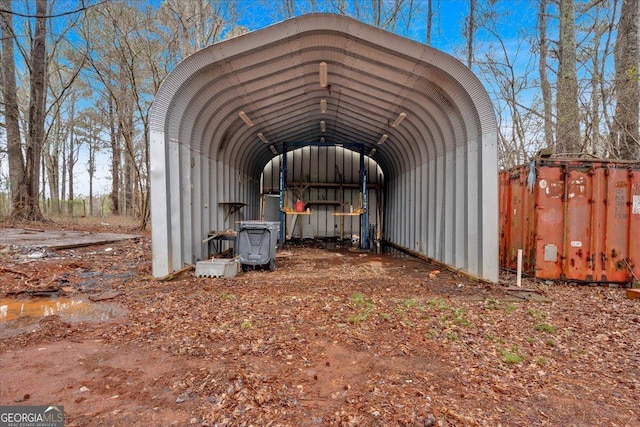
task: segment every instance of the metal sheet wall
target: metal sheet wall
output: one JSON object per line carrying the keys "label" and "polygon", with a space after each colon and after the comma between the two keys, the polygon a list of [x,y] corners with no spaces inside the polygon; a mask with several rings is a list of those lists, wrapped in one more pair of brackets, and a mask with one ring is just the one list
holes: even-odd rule
{"label": "metal sheet wall", "polygon": [[640,163],[572,160],[538,159],[530,164],[500,173],[500,262],[502,267],[513,269],[517,267],[517,249],[523,249],[523,270],[533,276],[542,279],[603,283],[628,283],[640,277]]}
{"label": "metal sheet wall", "polygon": [[[288,237],[314,237],[359,238],[362,225],[358,217],[342,217],[331,215],[336,212],[348,212],[350,207],[357,208],[360,202],[359,175],[359,153],[337,146],[308,146],[290,151],[287,159],[288,205],[292,208],[296,200],[295,195],[296,187],[305,188],[302,199],[313,213],[308,216],[298,216],[296,221],[303,221],[303,227],[291,227],[292,218],[288,218]],[[381,168],[370,157],[365,157],[365,167],[367,171],[369,187],[368,212],[368,225],[375,227],[377,231],[381,232],[382,208],[380,195],[382,190],[383,176]],[[279,190],[279,171],[281,166],[282,154],[271,160],[265,167],[262,179],[263,194],[277,194]],[[305,236],[300,235],[301,229]]]}

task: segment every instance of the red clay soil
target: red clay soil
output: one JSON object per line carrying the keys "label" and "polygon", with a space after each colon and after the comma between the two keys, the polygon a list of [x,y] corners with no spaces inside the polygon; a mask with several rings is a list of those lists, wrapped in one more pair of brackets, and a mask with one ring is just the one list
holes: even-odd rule
{"label": "red clay soil", "polygon": [[285,248],[285,256],[278,258],[276,271],[254,270],[229,278],[196,278],[192,270],[165,282],[151,278],[149,237],[147,232],[138,239],[106,245],[46,252],[43,256],[29,257],[33,249],[0,247],[0,296],[34,302],[32,295],[49,295],[83,301],[98,313],[109,312],[108,318],[87,314],[76,318],[62,311],[32,322],[23,318],[0,323],[0,405],[64,405],[67,426],[599,426],[640,426],[640,300],[626,299],[624,289],[543,284],[525,280],[524,287],[533,292],[516,293],[505,288],[514,279],[506,274],[501,285],[482,284],[424,261],[388,254],[357,253],[339,248],[330,250],[315,242]]}

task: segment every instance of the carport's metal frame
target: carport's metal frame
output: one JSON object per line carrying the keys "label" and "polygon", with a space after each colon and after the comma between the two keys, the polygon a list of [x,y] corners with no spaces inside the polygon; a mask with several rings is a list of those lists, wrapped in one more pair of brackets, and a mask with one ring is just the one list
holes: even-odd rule
{"label": "carport's metal frame", "polygon": [[[427,256],[470,275],[494,282],[498,281],[498,181],[496,116],[488,95],[478,78],[461,62],[445,53],[344,16],[312,13],[206,47],[183,60],[163,81],[152,106],[149,125],[153,275],[161,277],[209,255],[201,243],[211,232],[229,229],[237,220],[260,218],[260,174],[286,141],[348,141],[365,145],[366,153],[376,148],[373,158],[384,174],[384,240]],[[247,204],[226,222],[223,202]],[[323,63],[327,64],[326,87],[319,82],[319,67]]]}

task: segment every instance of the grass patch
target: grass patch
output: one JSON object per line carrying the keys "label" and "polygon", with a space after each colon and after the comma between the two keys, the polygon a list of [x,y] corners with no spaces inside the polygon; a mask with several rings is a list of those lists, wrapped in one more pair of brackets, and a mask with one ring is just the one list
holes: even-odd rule
{"label": "grass patch", "polygon": [[531,316],[532,317],[538,321],[541,321],[547,318],[547,314],[542,312],[538,310],[533,310],[531,309],[527,311],[527,315]]}
{"label": "grass patch", "polygon": [[471,322],[465,317],[466,313],[466,310],[462,308],[457,308],[453,310],[453,319],[456,324],[467,327],[471,326]]}
{"label": "grass patch", "polygon": [[418,306],[418,301],[414,298],[409,298],[411,299],[404,300],[402,303],[403,308],[407,309],[408,310]]}
{"label": "grass patch", "polygon": [[410,320],[406,318],[405,317],[401,323],[406,327],[411,328],[414,326],[414,323]]}
{"label": "grass patch", "polygon": [[557,327],[554,326],[546,323],[538,324],[535,328],[536,331],[542,332],[546,332],[554,335],[557,330]]}
{"label": "grass patch", "polygon": [[365,311],[362,311],[358,313],[357,314],[348,316],[347,320],[349,323],[353,323],[353,324],[362,322],[366,320],[369,316],[369,313]]}
{"label": "grass patch", "polygon": [[495,335],[491,334],[487,334],[487,336],[486,336],[489,341],[501,344],[504,344],[504,341],[499,337]]}
{"label": "grass patch", "polygon": [[503,310],[506,314],[510,314],[514,312],[517,308],[517,306],[513,304],[507,304],[503,309]]}
{"label": "grass patch", "polygon": [[358,292],[355,292],[351,297],[351,302],[354,306],[358,307],[364,305],[365,303],[365,298],[363,294]]}
{"label": "grass patch", "polygon": [[253,326],[251,321],[249,320],[244,320],[240,325],[242,329],[248,329],[252,327]]}
{"label": "grass patch", "polygon": [[402,307],[407,311],[416,308],[421,311],[423,311],[427,308],[425,306],[420,304],[419,300],[415,298],[409,298],[411,299],[404,300],[402,303]]}
{"label": "grass patch", "polygon": [[521,353],[517,346],[513,345],[510,349],[506,349],[500,350],[500,352],[503,362],[510,364],[517,364],[521,363],[526,359],[525,355]]}
{"label": "grass patch", "polygon": [[447,307],[447,311],[439,316],[438,320],[440,323],[449,324],[453,323],[460,326],[469,327],[471,326],[471,322],[466,318],[466,310],[463,308],[459,308]]}
{"label": "grass patch", "polygon": [[352,295],[351,300],[352,305],[356,308],[360,308],[358,313],[348,316],[347,321],[353,324],[362,322],[368,319],[370,315],[374,309],[374,305],[371,300],[366,298],[362,293],[357,292]]}
{"label": "grass patch", "polygon": [[429,301],[427,305],[432,308],[436,308],[441,310],[445,310],[450,309],[450,307],[444,299],[439,297]]}
{"label": "grass patch", "polygon": [[491,298],[488,298],[484,300],[486,309],[491,310],[498,310],[502,307],[499,301],[495,299]]}
{"label": "grass patch", "polygon": [[440,332],[435,329],[431,329],[423,336],[428,339],[434,339],[439,336]]}
{"label": "grass patch", "polygon": [[509,304],[505,305],[497,299],[492,298],[488,298],[484,300],[485,304],[485,308],[488,310],[503,310],[506,314],[510,314],[516,310],[517,306],[513,304]]}
{"label": "grass patch", "polygon": [[519,308],[514,304],[509,304],[505,305],[501,302],[494,298],[488,298],[484,300],[485,308],[488,310],[502,310],[507,314],[511,314]]}

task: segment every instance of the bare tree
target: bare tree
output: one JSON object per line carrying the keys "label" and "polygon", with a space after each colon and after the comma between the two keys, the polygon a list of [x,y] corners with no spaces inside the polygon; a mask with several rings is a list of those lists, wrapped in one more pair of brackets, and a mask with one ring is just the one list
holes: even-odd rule
{"label": "bare tree", "polygon": [[465,18],[464,31],[464,37],[466,41],[466,59],[467,67],[471,68],[473,64],[474,58],[474,40],[476,32],[477,23],[476,10],[477,4],[477,0],[469,0],[469,15]]}
{"label": "bare tree", "polygon": [[[132,79],[139,70],[137,66],[142,60],[131,55],[130,43],[134,43],[135,29],[140,24],[142,13],[123,4],[110,3],[94,9],[80,27],[86,45],[87,59],[92,73],[86,76],[100,98],[96,100],[96,105],[102,105],[104,109],[103,114],[111,123],[105,126],[110,132],[110,143],[112,154],[111,172],[112,176],[112,201],[120,213],[126,213],[127,208],[134,206],[133,195],[130,191],[133,186],[133,180],[124,182],[125,194],[124,208],[119,202],[120,179],[121,138],[124,142],[125,162],[131,168],[125,168],[126,172],[133,168],[140,168],[135,151],[137,133],[134,116],[135,108],[134,104],[139,96],[133,92],[137,89],[132,86]],[[125,174],[125,179],[131,176]]]}
{"label": "bare tree", "polygon": [[549,54],[547,34],[547,6],[548,0],[540,0],[538,18],[538,30],[539,64],[538,69],[540,80],[540,84],[542,100],[544,127],[544,140],[547,148],[555,147],[554,140],[553,101],[551,84],[549,80],[547,70],[548,66],[547,61]]}
{"label": "bare tree", "polygon": [[28,197],[25,179],[25,162],[22,150],[22,143],[20,127],[20,114],[18,106],[14,51],[15,37],[13,26],[12,0],[2,0],[1,6],[3,10],[0,14],[2,21],[2,74],[3,96],[7,142],[7,150],[9,170],[9,180],[12,197],[12,206],[20,209],[28,203]]}
{"label": "bare tree", "polygon": [[107,106],[106,117],[108,121],[108,126],[110,138],[110,143],[112,155],[111,160],[111,172],[112,176],[111,195],[112,206],[111,211],[113,215],[121,215],[120,204],[121,176],[121,162],[122,156],[121,149],[120,136],[116,129],[118,130],[113,98],[109,96],[106,100]]}
{"label": "bare tree", "polygon": [[612,63],[611,39],[615,20],[616,0],[603,0],[586,4],[580,4],[577,10],[577,16],[581,17],[577,24],[577,33],[581,41],[577,46],[577,54],[578,68],[582,70],[578,88],[584,143],[584,152],[590,156],[601,157],[610,157],[611,150],[608,143],[610,131],[609,109],[611,111],[612,95],[610,72]]}
{"label": "bare tree", "polygon": [[618,27],[618,34],[615,49],[615,91],[617,98],[613,127],[611,137],[615,153],[619,158],[628,159],[637,159],[640,154],[639,117],[640,93],[640,80],[639,75],[640,53],[639,42],[640,0],[623,0]]}
{"label": "bare tree", "polygon": [[[71,217],[73,216],[74,186],[74,179],[75,167],[78,161],[80,144],[77,137],[75,126],[71,125],[69,128],[69,135],[67,147],[66,162],[66,169],[68,176],[68,192],[67,215]],[[68,119],[71,124],[75,124],[76,120],[76,106],[77,96],[74,92],[70,98],[70,107],[68,111]]]}
{"label": "bare tree", "polygon": [[[159,34],[166,41],[165,48],[168,52],[169,64],[175,61],[179,61],[194,52],[220,40],[224,30],[230,27],[235,19],[235,2],[227,0],[165,0],[157,11],[153,21],[155,27],[153,31]],[[295,15],[295,0],[283,0],[283,12],[287,18]]]}
{"label": "bare tree", "polygon": [[556,106],[556,153],[567,154],[580,154],[583,150],[583,145],[580,140],[580,119],[578,99],[578,90],[576,66],[576,51],[575,0],[560,0],[560,17],[558,63]]}
{"label": "bare tree", "polygon": [[433,14],[434,16],[433,7],[433,0],[427,0],[427,12],[426,18],[427,16],[426,25],[426,36],[425,43],[428,45],[432,44],[431,43],[431,39],[433,24]]}
{"label": "bare tree", "polygon": [[103,114],[94,108],[90,107],[82,111],[81,118],[76,125],[76,131],[79,143],[83,144],[87,149],[88,158],[86,164],[86,168],[89,179],[89,215],[95,215],[93,202],[94,196],[94,182],[95,174],[97,170],[96,155],[106,144],[101,140],[100,135],[102,132],[104,124]]}
{"label": "bare tree", "polygon": [[529,160],[532,154],[540,149],[541,139],[537,138],[544,119],[539,111],[539,96],[531,96],[531,89],[535,87],[534,72],[538,62],[530,54],[533,41],[525,28],[518,31],[517,43],[507,40],[501,32],[502,20],[510,19],[509,15],[494,8],[488,3],[475,17],[480,17],[477,28],[482,30],[485,35],[484,47],[474,59],[480,75],[486,82],[493,99],[498,119],[499,165],[505,168],[510,168]]}
{"label": "bare tree", "polygon": [[73,64],[73,58],[52,58],[49,62],[49,70],[48,86],[50,102],[50,107],[47,111],[47,121],[45,129],[45,143],[43,149],[43,160],[50,191],[52,213],[56,214],[60,213],[60,200],[64,199],[64,186],[60,186],[65,182],[66,168],[69,164],[66,150],[70,136],[73,131],[74,123],[74,109],[82,90],[75,82],[78,74],[83,67],[82,63]]}
{"label": "bare tree", "polygon": [[12,215],[15,218],[39,221],[44,220],[39,204],[40,190],[40,177],[41,155],[45,137],[45,123],[47,68],[46,40],[47,28],[47,0],[36,0],[36,9],[35,28],[31,42],[31,52],[28,64],[30,72],[30,91],[28,113],[28,126],[26,140],[24,181],[26,186],[26,196],[25,203],[14,207]]}
{"label": "bare tree", "polygon": [[281,6],[281,10],[280,11],[285,18],[289,18],[294,17],[296,12],[295,7],[295,0],[282,0]]}
{"label": "bare tree", "polygon": [[[60,88],[59,96],[49,99],[49,65],[52,59],[56,57],[60,43],[68,34],[69,29],[74,26],[76,18],[57,28],[55,38],[48,44],[48,37],[54,35],[48,28],[50,17],[75,16],[87,8],[83,4],[80,9],[59,15],[51,14],[46,0],[35,0],[35,14],[21,13],[30,44],[28,48],[16,40],[13,30],[13,13],[10,1],[3,0],[3,32],[10,37],[3,37],[3,50],[7,50],[3,55],[5,88],[4,93],[8,111],[7,120],[12,131],[12,160],[10,164],[11,174],[16,185],[12,190],[14,199],[12,217],[18,219],[39,221],[44,220],[39,204],[40,200],[41,178],[45,181],[44,164],[42,160],[43,149],[52,121],[47,128],[47,116],[53,116],[58,104],[64,99],[64,93],[72,84],[78,72],[72,73]],[[16,59],[12,51],[16,45],[28,73],[23,75],[24,87],[28,87],[27,109],[24,124],[20,125],[19,104],[17,94],[19,89],[15,83]],[[14,139],[13,132],[20,131],[20,127],[26,131],[23,137],[19,132],[19,139]],[[53,53],[48,55],[48,45]]]}

